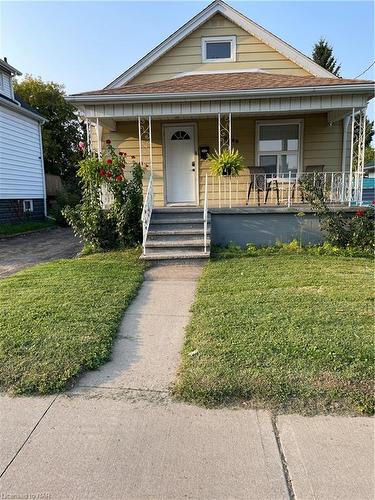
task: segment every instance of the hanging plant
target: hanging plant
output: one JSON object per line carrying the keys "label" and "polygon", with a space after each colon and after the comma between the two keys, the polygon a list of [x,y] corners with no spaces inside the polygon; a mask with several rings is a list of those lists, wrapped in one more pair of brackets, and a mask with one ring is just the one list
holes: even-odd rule
{"label": "hanging plant", "polygon": [[238,176],[240,172],[244,167],[244,159],[242,155],[237,151],[224,150],[219,154],[215,149],[214,153],[208,156],[208,159],[210,163],[210,168],[213,175],[218,176]]}

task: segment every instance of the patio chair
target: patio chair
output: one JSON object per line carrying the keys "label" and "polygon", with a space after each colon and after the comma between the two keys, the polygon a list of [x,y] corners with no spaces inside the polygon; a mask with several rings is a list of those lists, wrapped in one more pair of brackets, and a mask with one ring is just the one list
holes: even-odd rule
{"label": "patio chair", "polygon": [[[260,206],[260,192],[265,193],[264,205],[266,204],[268,199],[269,194],[274,184],[277,200],[277,205],[281,204],[280,203],[279,189],[277,177],[273,177],[274,172],[267,172],[267,167],[257,166],[248,166],[250,177],[250,182],[248,190],[247,197],[246,205],[249,205],[250,195],[253,188],[257,191],[258,206]],[[267,175],[272,174],[272,178],[267,179]]]}

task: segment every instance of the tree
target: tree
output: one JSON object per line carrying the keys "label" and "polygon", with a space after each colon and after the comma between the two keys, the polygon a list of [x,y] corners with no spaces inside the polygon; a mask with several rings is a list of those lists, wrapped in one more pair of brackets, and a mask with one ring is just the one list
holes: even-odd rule
{"label": "tree", "polygon": [[64,180],[71,181],[75,178],[78,162],[81,158],[81,154],[77,146],[83,135],[83,131],[73,106],[65,100],[65,91],[63,85],[53,82],[43,82],[40,78],[36,78],[31,75],[26,75],[22,81],[14,83],[14,90],[17,95],[36,110],[48,120],[42,127],[43,146],[45,171],[51,173],[61,175]]}
{"label": "tree", "polygon": [[336,76],[340,76],[339,74],[341,66],[337,61],[333,54],[333,47],[329,45],[329,44],[325,38],[321,37],[319,41],[314,45],[312,56],[313,60],[318,64],[335,75]]}

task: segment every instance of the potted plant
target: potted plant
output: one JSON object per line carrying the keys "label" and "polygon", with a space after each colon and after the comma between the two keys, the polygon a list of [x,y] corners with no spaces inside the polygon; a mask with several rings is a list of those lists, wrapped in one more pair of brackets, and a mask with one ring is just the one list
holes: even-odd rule
{"label": "potted plant", "polygon": [[244,158],[238,151],[234,151],[224,150],[219,154],[215,149],[214,153],[208,156],[209,161],[212,174],[216,176],[238,176],[240,171],[244,168]]}

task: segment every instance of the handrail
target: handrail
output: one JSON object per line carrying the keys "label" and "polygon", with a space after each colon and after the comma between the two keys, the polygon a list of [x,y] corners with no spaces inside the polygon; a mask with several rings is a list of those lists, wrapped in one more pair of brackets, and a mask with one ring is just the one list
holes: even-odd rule
{"label": "handrail", "polygon": [[204,203],[204,209],[203,213],[204,225],[204,251],[206,254],[207,250],[207,236],[208,216],[208,175],[206,172],[205,178],[205,182]]}
{"label": "handrail", "polygon": [[152,213],[153,205],[154,192],[153,191],[153,176],[151,172],[149,181],[141,217],[143,232],[143,243],[142,241],[143,252],[144,256],[146,253],[146,242]]}

